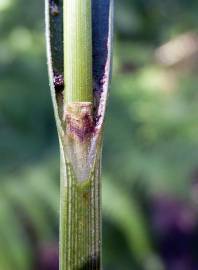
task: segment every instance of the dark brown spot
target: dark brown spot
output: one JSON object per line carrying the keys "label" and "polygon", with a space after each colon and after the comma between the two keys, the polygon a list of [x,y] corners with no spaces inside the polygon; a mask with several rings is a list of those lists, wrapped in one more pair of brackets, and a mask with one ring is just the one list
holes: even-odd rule
{"label": "dark brown spot", "polygon": [[89,192],[88,191],[83,193],[83,198],[87,201],[88,201],[90,196],[89,197]]}
{"label": "dark brown spot", "polygon": [[64,89],[64,76],[61,74],[57,75],[59,74],[55,74],[54,77],[54,83],[55,91],[58,93],[63,91]]}
{"label": "dark brown spot", "polygon": [[54,16],[55,16],[59,15],[59,11],[58,2],[57,0],[50,0],[50,7],[51,15]]}

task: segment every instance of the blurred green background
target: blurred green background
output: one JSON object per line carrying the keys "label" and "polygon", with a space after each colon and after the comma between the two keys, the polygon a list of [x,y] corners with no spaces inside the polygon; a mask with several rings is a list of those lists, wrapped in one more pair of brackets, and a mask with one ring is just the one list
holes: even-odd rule
{"label": "blurred green background", "polygon": [[[106,122],[103,165],[103,251],[104,270],[198,270],[198,108],[198,33],[198,2],[194,0],[117,0],[115,10],[115,38],[113,78]],[[48,82],[45,51],[44,28],[44,1],[0,0],[0,270],[58,270],[58,256],[57,246],[58,238],[59,174],[59,161],[58,144],[53,115]]]}

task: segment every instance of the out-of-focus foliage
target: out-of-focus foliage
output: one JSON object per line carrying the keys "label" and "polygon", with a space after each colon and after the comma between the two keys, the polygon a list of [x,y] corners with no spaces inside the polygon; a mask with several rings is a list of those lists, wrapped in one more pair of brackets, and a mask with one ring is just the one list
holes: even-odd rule
{"label": "out-of-focus foliage", "polygon": [[[198,1],[125,0],[121,1],[117,0],[115,11],[115,42],[113,79],[106,123],[103,166],[103,211],[104,215],[103,248],[104,269],[123,270],[193,270],[198,268],[198,234],[197,230],[198,190],[198,97],[197,60],[196,53],[192,59],[184,59],[183,65],[165,66],[156,59],[157,49],[166,42],[188,32],[196,33],[198,24],[197,13]],[[0,270],[29,270],[33,269],[44,270],[57,270],[57,264],[59,170],[58,146],[49,91],[46,64],[44,34],[44,7],[40,0],[29,1],[21,0],[0,0],[0,160]]]}

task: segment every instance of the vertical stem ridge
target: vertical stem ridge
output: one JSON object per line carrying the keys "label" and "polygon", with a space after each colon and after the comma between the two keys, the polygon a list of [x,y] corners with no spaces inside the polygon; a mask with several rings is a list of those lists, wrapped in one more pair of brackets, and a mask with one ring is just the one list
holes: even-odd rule
{"label": "vertical stem ridge", "polygon": [[100,230],[100,198],[99,181],[100,173],[99,162],[97,161],[92,171],[88,180],[82,183],[77,180],[71,164],[66,162],[65,169],[66,167],[65,179],[62,179],[61,189],[65,192],[61,191],[61,211],[60,215],[61,223],[60,221],[61,226],[60,230],[61,234],[61,241],[60,245],[61,249],[60,254],[60,270],[100,270]]}

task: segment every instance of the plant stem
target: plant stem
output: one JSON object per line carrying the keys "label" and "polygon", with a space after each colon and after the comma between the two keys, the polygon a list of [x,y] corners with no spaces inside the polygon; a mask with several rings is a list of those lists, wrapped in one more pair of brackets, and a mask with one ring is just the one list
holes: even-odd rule
{"label": "plant stem", "polygon": [[[104,119],[110,79],[111,62],[112,18],[113,0],[45,0],[46,12],[46,31],[48,66],[51,93],[59,139],[60,147],[61,166],[60,215],[60,270],[101,270],[101,233],[100,170]],[[93,80],[95,89],[93,90]]]}
{"label": "plant stem", "polygon": [[64,19],[64,26],[63,30],[64,38],[64,78],[66,87],[64,93],[65,101],[66,103],[83,101],[82,102],[93,102],[92,72],[92,35],[91,0],[64,0],[64,9],[63,13]]}
{"label": "plant stem", "polygon": [[90,154],[90,150],[93,137],[93,129],[94,125],[93,116],[92,49],[92,31],[91,0],[64,0],[63,5],[64,9],[63,13],[64,21],[63,33],[64,37],[64,79],[65,83],[64,96],[64,118],[65,128],[63,137],[60,137],[61,145],[61,201],[60,224],[60,270],[74,270],[87,269],[100,270],[100,245],[101,241],[100,232],[100,163],[101,153],[95,149],[94,153]]}
{"label": "plant stem", "polygon": [[[61,175],[61,212],[60,235],[60,270],[81,270],[85,269],[90,270],[100,270],[101,268],[100,248],[101,244],[101,233],[100,192],[100,157],[96,162],[87,181],[79,183],[75,176],[75,173],[71,165],[63,160],[61,166],[62,170]],[[65,182],[67,182],[67,186],[65,186]],[[66,170],[67,174],[64,174]]]}

